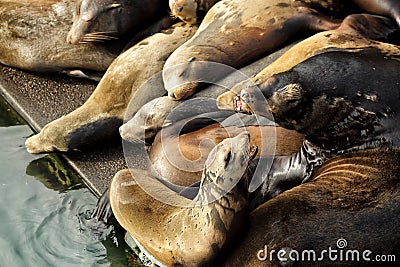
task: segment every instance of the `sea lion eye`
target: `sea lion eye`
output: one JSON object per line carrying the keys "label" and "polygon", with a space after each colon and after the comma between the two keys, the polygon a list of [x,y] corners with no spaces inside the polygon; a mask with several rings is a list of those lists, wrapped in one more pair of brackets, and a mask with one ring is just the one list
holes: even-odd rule
{"label": "sea lion eye", "polygon": [[183,10],[183,6],[176,6],[176,8],[178,12],[182,12]]}

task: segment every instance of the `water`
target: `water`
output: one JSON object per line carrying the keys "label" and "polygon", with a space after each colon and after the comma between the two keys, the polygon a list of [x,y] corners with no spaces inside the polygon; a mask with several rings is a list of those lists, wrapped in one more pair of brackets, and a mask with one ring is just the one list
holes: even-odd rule
{"label": "water", "polygon": [[134,260],[130,260],[130,254],[122,237],[123,233],[122,229],[112,226],[107,227],[89,219],[97,200],[95,196],[85,187],[76,175],[65,167],[56,155],[46,155],[34,156],[26,152],[24,145],[25,139],[33,133],[0,98],[0,267],[53,266],[135,266]]}

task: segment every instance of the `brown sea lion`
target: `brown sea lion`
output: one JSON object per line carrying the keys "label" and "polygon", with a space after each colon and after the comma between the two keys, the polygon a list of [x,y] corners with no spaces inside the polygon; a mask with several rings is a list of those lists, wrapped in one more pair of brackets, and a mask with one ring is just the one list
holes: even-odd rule
{"label": "brown sea lion", "polygon": [[[152,177],[146,171],[134,170],[123,170],[116,174],[111,183],[109,194],[110,201],[113,212],[118,221],[141,245],[149,253],[164,265],[171,266],[176,265],[195,266],[208,263],[222,250],[235,239],[239,236],[247,216],[247,180],[246,169],[249,161],[255,155],[256,149],[250,147],[248,134],[241,134],[236,137],[226,139],[216,146],[205,164],[199,193],[193,200],[180,196]],[[150,191],[158,194],[159,201],[147,194]],[[224,193],[230,188],[229,193]],[[165,203],[173,203],[177,206]]]}
{"label": "brown sea lion", "polygon": [[[337,1],[317,1],[267,0],[251,0],[247,1],[235,0],[225,0],[217,3],[209,10],[195,35],[188,41],[177,49],[168,59],[164,67],[163,80],[170,97],[174,99],[180,99],[185,98],[193,94],[198,86],[198,81],[202,79],[197,77],[195,73],[202,73],[207,66],[202,66],[194,63],[205,61],[222,63],[237,68],[246,64],[277,48],[295,36],[310,30],[312,31],[331,30],[337,28],[341,23],[319,13],[316,9],[323,11],[334,9],[341,10]],[[194,81],[188,80],[191,76],[199,79]],[[227,73],[220,73],[221,77],[215,77],[220,79]]]}
{"label": "brown sea lion", "polygon": [[224,127],[219,123],[215,123],[195,131],[191,131],[179,135],[175,133],[175,129],[168,129],[180,127],[178,125],[173,125],[164,129],[157,134],[149,151],[149,158],[152,163],[152,167],[160,177],[175,185],[188,186],[195,183],[200,180],[203,167],[210,152],[215,146],[223,140],[230,137],[235,136],[244,131],[250,134],[250,144],[259,147],[257,157],[276,156],[289,155],[298,151],[303,143],[304,136],[296,132],[272,125],[270,126],[257,126],[235,127],[237,126]]}
{"label": "brown sea lion", "polygon": [[[250,213],[250,221],[246,228],[245,239],[235,239],[236,248],[221,256],[220,266],[396,266],[393,257],[380,261],[377,255],[394,255],[395,259],[399,258],[400,236],[398,230],[400,226],[400,150],[395,150],[369,150],[350,153],[336,157],[326,162],[313,176],[310,181],[283,193],[267,202]],[[279,252],[281,261],[277,258]]]}
{"label": "brown sea lion", "polygon": [[265,83],[274,74],[286,71],[303,61],[315,55],[329,51],[355,51],[369,47],[375,47],[384,49],[389,46],[385,43],[374,41],[374,39],[385,39],[391,33],[398,29],[388,18],[365,14],[355,14],[345,18],[339,28],[334,30],[318,33],[300,42],[292,47],[281,56],[252,78],[239,83],[232,88],[231,91],[221,94],[217,99],[220,104],[219,107],[223,109],[230,106],[233,108],[234,98],[242,89],[251,86]]}
{"label": "brown sea lion", "polygon": [[92,70],[102,72],[106,70],[113,60],[117,57],[121,47],[89,46],[72,46],[66,43],[65,39],[72,21],[72,15],[74,8],[74,2],[70,0],[0,0],[0,62],[6,65],[26,70],[37,72],[59,72],[65,70],[75,69]]}
{"label": "brown sea lion", "polygon": [[[140,42],[119,56],[113,63],[107,71],[93,93],[84,105],[71,113],[52,122],[45,126],[40,133],[26,140],[27,150],[32,153],[39,153],[55,151],[60,151],[64,152],[77,149],[95,144],[97,140],[103,140],[118,133],[118,128],[122,123],[127,106],[135,91],[146,81],[161,70],[167,57],[196,31],[197,27],[178,23],[169,29],[153,35]],[[136,107],[139,108],[153,98],[163,95],[162,80],[158,79],[149,85],[157,84],[143,96],[135,95]]]}
{"label": "brown sea lion", "polygon": [[222,0],[169,0],[169,5],[172,15],[190,24],[197,24],[213,5]]}
{"label": "brown sea lion", "polygon": [[[127,39],[126,42],[135,34],[145,29],[152,23],[160,19],[165,12],[166,7],[164,1],[159,0],[77,0],[71,28],[67,36],[67,42],[74,44],[78,44],[96,42],[103,42],[120,38]],[[149,31],[149,35],[153,33]]]}

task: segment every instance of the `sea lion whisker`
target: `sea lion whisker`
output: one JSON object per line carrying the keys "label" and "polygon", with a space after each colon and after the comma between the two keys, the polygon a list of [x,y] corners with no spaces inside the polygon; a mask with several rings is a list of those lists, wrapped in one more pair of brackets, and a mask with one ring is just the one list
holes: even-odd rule
{"label": "sea lion whisker", "polygon": [[101,35],[114,34],[118,32],[116,31],[98,31],[100,32],[96,32],[88,33],[89,36],[89,34],[92,35]]}
{"label": "sea lion whisker", "polygon": [[83,37],[84,38],[90,38],[105,39],[109,40],[114,39],[118,39],[117,37],[105,35],[96,35],[88,34]]}
{"label": "sea lion whisker", "polygon": [[102,39],[88,38],[84,38],[83,41],[87,43],[98,42],[104,42],[107,41]]}
{"label": "sea lion whisker", "polygon": [[86,36],[82,38],[83,41],[90,42],[103,42],[108,41],[113,39],[114,38],[104,37],[95,36],[91,37],[86,37]]}

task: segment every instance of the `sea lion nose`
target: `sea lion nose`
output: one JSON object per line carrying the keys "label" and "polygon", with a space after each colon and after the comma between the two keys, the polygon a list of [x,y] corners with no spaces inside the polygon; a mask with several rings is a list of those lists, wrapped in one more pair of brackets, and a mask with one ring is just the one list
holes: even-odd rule
{"label": "sea lion nose", "polygon": [[70,31],[67,36],[67,40],[66,38],[67,43],[73,44],[74,45],[78,44],[79,40],[77,36],[78,35],[75,35]]}

